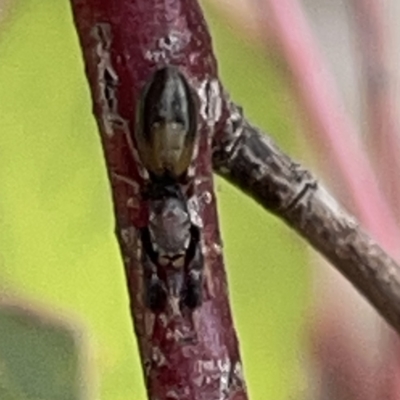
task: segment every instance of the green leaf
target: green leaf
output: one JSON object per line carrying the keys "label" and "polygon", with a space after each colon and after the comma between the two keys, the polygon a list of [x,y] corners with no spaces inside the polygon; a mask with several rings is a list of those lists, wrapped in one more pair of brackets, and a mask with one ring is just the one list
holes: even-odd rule
{"label": "green leaf", "polygon": [[57,320],[21,306],[0,304],[0,399],[5,400],[68,400],[81,399],[83,391],[81,386],[84,381],[82,378],[83,372],[80,367],[80,346],[71,330]]}

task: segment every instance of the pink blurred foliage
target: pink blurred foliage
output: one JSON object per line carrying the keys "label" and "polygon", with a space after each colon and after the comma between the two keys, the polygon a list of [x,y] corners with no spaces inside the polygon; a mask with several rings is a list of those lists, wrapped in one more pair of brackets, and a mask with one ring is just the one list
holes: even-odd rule
{"label": "pink blurred foliage", "polygon": [[[385,17],[384,2],[373,0],[353,0],[346,5],[354,49],[360,51],[357,66],[363,106],[363,119],[367,120],[366,126],[359,126],[345,108],[333,75],[319,47],[318,38],[311,28],[302,4],[297,0],[238,0],[232,3],[225,0],[214,0],[242,28],[243,35],[273,44],[284,60],[290,73],[294,91],[308,127],[302,131],[312,133],[306,139],[318,153],[319,166],[327,177],[334,171],[336,186],[341,188],[335,193],[348,208],[355,213],[362,224],[381,245],[396,258],[400,260],[400,231],[399,226],[400,186],[395,183],[400,170],[398,116],[392,91],[393,84],[389,66],[390,45]],[[310,353],[316,368],[310,372],[310,385],[317,387],[317,399],[353,400],[400,399],[400,345],[398,339],[348,284],[319,264],[317,276],[326,275],[315,284],[329,287],[328,294],[324,293],[324,288],[317,289],[318,303],[315,307],[310,328]],[[362,127],[368,131],[368,136],[358,134]]]}
{"label": "pink blurred foliage", "polygon": [[[376,238],[384,248],[395,256],[399,253],[398,241],[400,237],[399,229],[395,221],[394,215],[379,187],[376,175],[366,155],[363,145],[359,139],[356,127],[344,109],[336,88],[334,80],[319,50],[315,39],[309,27],[299,2],[295,0],[258,0],[258,9],[263,5],[262,13],[265,17],[276,41],[292,74],[294,86],[301,104],[312,126],[311,131],[314,135],[310,138],[327,157],[325,167],[337,172],[340,180],[345,187],[345,193],[352,199],[352,205],[366,229]],[[368,196],[365,196],[365,188],[368,188]]]}
{"label": "pink blurred foliage", "polygon": [[400,187],[397,183],[397,179],[400,169],[400,151],[399,122],[397,118],[394,94],[392,89],[395,85],[395,77],[390,67],[390,59],[391,43],[385,15],[385,3],[374,0],[350,0],[349,5],[349,17],[355,28],[355,42],[360,60],[360,76],[362,83],[361,87],[367,123],[367,142],[372,161],[378,176],[381,189],[387,196],[398,222],[400,207]]}

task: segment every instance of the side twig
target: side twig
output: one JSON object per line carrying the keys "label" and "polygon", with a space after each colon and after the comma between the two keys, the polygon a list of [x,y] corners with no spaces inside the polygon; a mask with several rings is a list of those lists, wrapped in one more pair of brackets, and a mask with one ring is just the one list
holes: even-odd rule
{"label": "side twig", "polygon": [[258,201],[261,205],[281,218],[293,228],[330,261],[367,299],[395,330],[400,333],[400,267],[371,239],[363,231],[353,217],[347,214],[309,172],[293,161],[276,147],[272,140],[250,125],[243,116],[240,108],[231,103],[228,110],[229,118],[217,137],[214,152],[214,166],[219,173],[235,185]]}

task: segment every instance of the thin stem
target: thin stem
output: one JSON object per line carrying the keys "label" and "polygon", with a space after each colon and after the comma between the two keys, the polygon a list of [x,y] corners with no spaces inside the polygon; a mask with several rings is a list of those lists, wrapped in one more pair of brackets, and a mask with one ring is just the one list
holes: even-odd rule
{"label": "thin stem", "polygon": [[310,173],[279,150],[269,137],[250,125],[243,116],[240,108],[231,103],[228,112],[229,117],[226,124],[219,133],[214,152],[214,166],[219,173],[252,197],[264,207],[278,216],[293,228],[332,263],[368,300],[393,328],[400,332],[400,268],[359,226],[355,219],[346,213]]}

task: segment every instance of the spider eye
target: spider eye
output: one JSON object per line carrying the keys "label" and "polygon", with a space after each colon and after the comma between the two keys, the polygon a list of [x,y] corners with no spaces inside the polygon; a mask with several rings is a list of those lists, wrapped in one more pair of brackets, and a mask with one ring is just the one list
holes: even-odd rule
{"label": "spider eye", "polygon": [[184,75],[176,67],[168,66],[156,71],[143,90],[139,106],[138,119],[138,125],[136,131],[136,138],[139,155],[143,164],[147,170],[157,176],[167,175],[177,178],[185,173],[191,162],[197,129],[197,112],[193,93]]}

